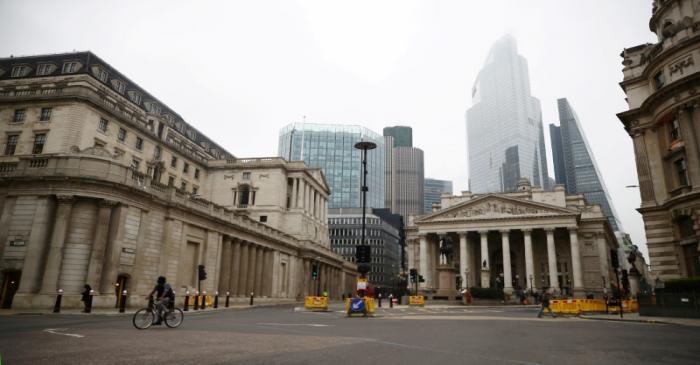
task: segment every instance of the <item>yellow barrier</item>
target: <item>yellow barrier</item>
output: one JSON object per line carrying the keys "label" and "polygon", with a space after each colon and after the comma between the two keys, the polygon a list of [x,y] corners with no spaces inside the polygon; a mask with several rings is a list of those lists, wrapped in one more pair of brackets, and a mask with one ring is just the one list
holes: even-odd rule
{"label": "yellow barrier", "polygon": [[409,305],[414,306],[424,306],[425,304],[425,298],[426,297],[418,295],[420,296],[409,296]]}
{"label": "yellow barrier", "polygon": [[[550,300],[550,309],[554,312],[560,314],[577,314],[589,312],[605,312],[606,308],[606,304],[604,300],[600,299],[559,299],[555,300]],[[638,312],[639,308],[637,300],[626,300],[622,302],[622,308],[624,312]],[[621,309],[617,306],[608,306],[608,312],[617,313]]]}
{"label": "yellow barrier", "polygon": [[[206,296],[205,297],[205,303],[207,307],[209,307],[213,306],[213,297],[208,295]],[[199,299],[199,297],[197,296],[189,296],[188,298],[188,302],[187,304],[191,307],[193,307],[195,303],[195,298]]]}
{"label": "yellow barrier", "polygon": [[[374,298],[368,297],[364,297],[365,305],[365,307],[367,311],[367,313],[374,313],[376,308],[375,301],[374,303]],[[345,305],[345,312],[347,313],[350,307],[351,299],[352,298],[346,298]]]}
{"label": "yellow barrier", "polygon": [[306,296],[304,307],[311,310],[328,310],[328,297],[322,296]]}

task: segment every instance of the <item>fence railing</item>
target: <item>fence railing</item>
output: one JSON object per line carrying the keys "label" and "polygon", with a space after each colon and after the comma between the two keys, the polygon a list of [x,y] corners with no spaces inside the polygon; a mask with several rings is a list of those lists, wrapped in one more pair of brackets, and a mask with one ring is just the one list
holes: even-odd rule
{"label": "fence railing", "polygon": [[668,292],[658,291],[655,295],[643,296],[639,296],[638,300],[640,309],[639,310],[640,315],[645,316],[680,317],[689,318],[700,318],[700,304],[697,299],[700,299],[700,292],[695,291],[685,292]]}

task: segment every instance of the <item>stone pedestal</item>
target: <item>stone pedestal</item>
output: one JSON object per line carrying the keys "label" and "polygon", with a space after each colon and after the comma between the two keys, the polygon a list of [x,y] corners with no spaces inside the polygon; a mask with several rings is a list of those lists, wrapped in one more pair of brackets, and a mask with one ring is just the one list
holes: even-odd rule
{"label": "stone pedestal", "polygon": [[482,288],[486,288],[490,287],[490,270],[486,269],[482,269],[481,272],[481,284]]}
{"label": "stone pedestal", "polygon": [[438,271],[438,283],[437,290],[435,295],[440,296],[449,296],[451,297],[457,294],[456,285],[456,279],[457,271],[453,265],[439,265],[437,269]]}
{"label": "stone pedestal", "polygon": [[635,269],[634,268],[629,271],[628,278],[630,285],[630,296],[632,299],[636,299],[639,293],[640,283],[640,276],[639,272]]}

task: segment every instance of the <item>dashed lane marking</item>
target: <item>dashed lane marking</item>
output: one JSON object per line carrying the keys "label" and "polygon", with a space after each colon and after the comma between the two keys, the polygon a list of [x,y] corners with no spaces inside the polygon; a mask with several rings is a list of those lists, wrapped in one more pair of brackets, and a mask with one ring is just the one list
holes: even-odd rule
{"label": "dashed lane marking", "polygon": [[257,323],[257,325],[266,326],[298,326],[319,327],[328,327],[333,326],[335,325],[321,324],[314,324],[294,323]]}
{"label": "dashed lane marking", "polygon": [[50,333],[52,334],[68,336],[70,337],[81,338],[85,337],[84,335],[69,333],[63,333],[61,332],[68,330],[65,328],[48,328],[50,329],[45,329],[44,332]]}

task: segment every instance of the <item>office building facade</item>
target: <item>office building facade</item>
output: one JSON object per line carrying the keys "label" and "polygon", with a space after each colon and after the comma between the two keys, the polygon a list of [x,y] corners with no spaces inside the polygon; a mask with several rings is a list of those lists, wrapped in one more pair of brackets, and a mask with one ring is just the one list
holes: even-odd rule
{"label": "office building facade", "polygon": [[424,213],[432,213],[432,205],[435,203],[440,203],[440,198],[443,193],[446,193],[452,195],[453,193],[453,185],[452,181],[434,179],[426,178],[424,182]]}
{"label": "office building facade", "polygon": [[518,54],[515,38],[506,35],[494,44],[490,51],[486,63],[478,75],[472,90],[472,107],[466,112],[470,191],[476,193],[507,192],[514,191],[520,178],[527,177],[533,185],[546,189],[550,189],[539,99],[531,97],[527,63],[525,58]]}
{"label": "office building facade", "polygon": [[565,185],[567,194],[583,194],[588,204],[599,204],[607,217],[614,231],[620,231],[620,226],[611,199],[608,193],[589,144],[576,114],[566,98],[558,99],[558,106],[560,126],[550,125],[550,134],[556,181]]}
{"label": "office building facade", "polygon": [[405,219],[410,215],[419,215],[423,213],[424,167],[424,155],[421,149],[409,146],[396,146],[394,136],[385,136],[386,155],[385,170],[385,177],[386,181],[385,190],[385,207],[390,209],[393,213],[400,214]]}
{"label": "office building facade", "polygon": [[367,206],[376,207],[383,207],[385,199],[385,154],[384,137],[366,128],[354,125],[299,123],[286,125],[279,133],[278,156],[282,157],[289,161],[304,161],[308,166],[321,168],[330,187],[331,193],[328,208],[358,208],[362,206],[361,188],[362,184],[362,174],[361,151],[354,148],[355,143],[362,141],[370,141],[377,144],[377,148],[367,152],[367,184],[368,188],[367,197]]}
{"label": "office building facade", "polygon": [[385,127],[383,130],[383,135],[393,137],[394,143],[394,147],[413,147],[412,138],[412,128],[407,126],[394,126],[392,127]]}

